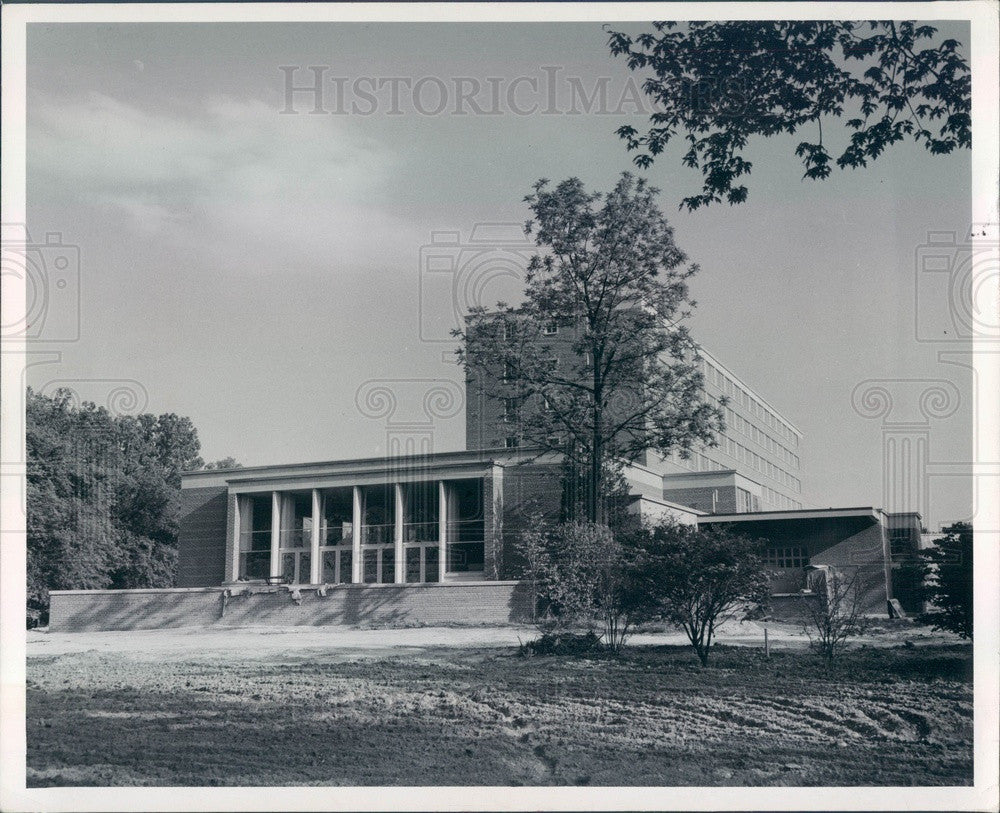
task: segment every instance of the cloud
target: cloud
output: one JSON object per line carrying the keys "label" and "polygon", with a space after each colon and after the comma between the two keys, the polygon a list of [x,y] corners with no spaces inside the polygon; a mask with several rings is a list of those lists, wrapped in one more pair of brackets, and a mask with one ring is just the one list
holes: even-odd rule
{"label": "cloud", "polygon": [[206,98],[184,111],[150,111],[95,91],[79,101],[63,102],[44,96],[34,98],[29,119],[29,169],[84,205],[112,206],[124,214],[127,223],[141,235],[157,235],[222,249],[232,245],[284,259],[334,257],[340,262],[371,264],[419,240],[414,228],[387,214],[379,205],[380,196],[391,185],[398,158],[331,117],[287,116],[258,99]]}

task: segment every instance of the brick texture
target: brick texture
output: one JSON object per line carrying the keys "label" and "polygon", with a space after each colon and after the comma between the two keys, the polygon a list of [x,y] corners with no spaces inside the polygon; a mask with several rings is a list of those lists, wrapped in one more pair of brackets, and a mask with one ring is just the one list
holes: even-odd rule
{"label": "brick texture", "polygon": [[219,586],[225,579],[226,546],[228,518],[227,513],[227,489],[223,487],[207,487],[203,488],[181,489],[180,528],[178,539],[178,567],[176,586],[185,588]]}
{"label": "brick texture", "polygon": [[529,586],[521,582],[490,582],[482,583],[401,585],[341,585],[328,587],[325,597],[312,587],[294,591],[286,587],[255,587],[248,593],[239,595],[237,586],[231,596],[223,588],[103,591],[55,591],[51,593],[50,632],[69,632],[149,629],[200,626],[236,627],[262,625],[289,626],[357,625],[374,626],[414,626],[440,624],[467,625],[502,625],[529,620],[532,611]]}

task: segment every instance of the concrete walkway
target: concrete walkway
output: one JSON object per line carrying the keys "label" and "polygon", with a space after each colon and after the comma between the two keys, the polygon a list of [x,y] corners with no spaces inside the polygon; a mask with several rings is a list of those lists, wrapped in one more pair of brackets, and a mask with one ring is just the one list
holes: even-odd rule
{"label": "concrete walkway", "polygon": [[[198,657],[229,653],[243,657],[270,657],[279,651],[319,650],[353,656],[386,656],[393,650],[407,651],[434,648],[499,648],[515,646],[539,635],[533,627],[436,627],[385,629],[360,629],[330,626],[326,627],[286,627],[192,628],[107,632],[55,633],[33,630],[27,632],[27,657],[32,658],[87,652],[127,653],[139,657]],[[916,645],[936,643],[955,643],[958,639],[920,627],[905,627],[889,632],[865,636],[857,642],[870,646],[898,646],[907,640]],[[730,622],[719,628],[716,643],[763,648],[764,628],[755,622]],[[774,649],[807,647],[809,641],[798,625],[773,622],[769,627],[769,640]],[[685,645],[687,640],[681,631],[637,634],[628,640],[631,645]]]}

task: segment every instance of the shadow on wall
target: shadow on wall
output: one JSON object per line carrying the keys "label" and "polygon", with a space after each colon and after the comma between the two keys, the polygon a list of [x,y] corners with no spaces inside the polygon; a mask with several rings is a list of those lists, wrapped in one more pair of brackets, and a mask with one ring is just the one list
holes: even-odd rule
{"label": "shadow on wall", "polygon": [[530,619],[530,585],[514,582],[437,585],[328,586],[322,590],[248,585],[227,595],[224,589],[151,591],[145,592],[105,591],[53,594],[49,629],[54,632],[146,629],[209,626],[235,627],[261,625],[288,626],[392,626],[448,624],[453,625],[501,625]]}

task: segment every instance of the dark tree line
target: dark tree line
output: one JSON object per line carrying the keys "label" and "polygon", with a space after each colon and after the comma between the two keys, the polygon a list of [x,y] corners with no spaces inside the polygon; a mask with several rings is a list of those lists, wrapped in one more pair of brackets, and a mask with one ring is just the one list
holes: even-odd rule
{"label": "dark tree line", "polygon": [[47,623],[50,589],[119,589],[172,586],[175,577],[178,503],[181,471],[204,467],[197,432],[190,419],[173,414],[116,415],[87,401],[77,407],[69,391],[61,390],[48,397],[28,389],[26,401],[27,619],[29,626]]}

